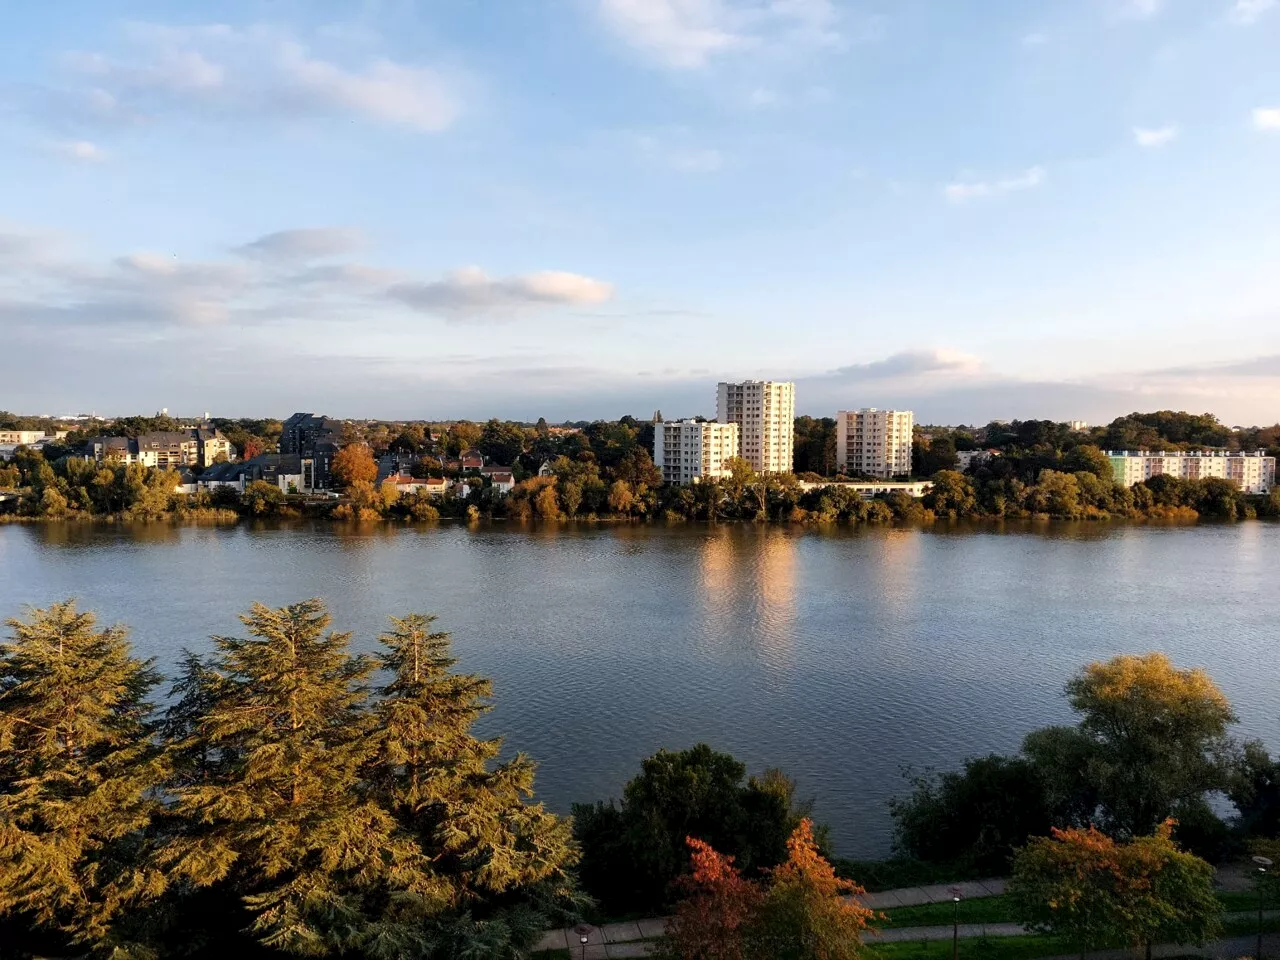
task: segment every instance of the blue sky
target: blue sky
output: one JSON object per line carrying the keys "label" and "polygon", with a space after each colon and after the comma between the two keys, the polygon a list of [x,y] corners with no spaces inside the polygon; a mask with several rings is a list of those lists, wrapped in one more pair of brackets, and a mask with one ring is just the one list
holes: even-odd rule
{"label": "blue sky", "polygon": [[7,9],[0,49],[0,407],[36,412],[169,410],[279,416],[304,408],[340,416],[574,418],[712,413],[717,379],[796,379],[798,410],[819,416],[853,406],[909,406],[922,421],[957,423],[1016,417],[1103,420],[1137,409],[1172,407],[1215,412],[1231,423],[1276,422],[1280,407],[1280,0],[456,0],[153,2],[66,0]]}

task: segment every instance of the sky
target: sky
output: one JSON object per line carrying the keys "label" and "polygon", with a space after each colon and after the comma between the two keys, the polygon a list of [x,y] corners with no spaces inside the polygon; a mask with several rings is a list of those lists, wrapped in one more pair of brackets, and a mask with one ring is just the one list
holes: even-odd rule
{"label": "sky", "polygon": [[1018,418],[1108,420],[1135,410],[1190,409],[1239,425],[1280,421],[1280,0],[151,0],[63,0],[7,5],[0,41],[0,408],[32,413],[173,413],[281,417],[300,409],[342,417],[572,419],[713,414],[717,380],[795,380],[798,412],[819,416],[864,406],[914,409],[918,422],[959,424]]}

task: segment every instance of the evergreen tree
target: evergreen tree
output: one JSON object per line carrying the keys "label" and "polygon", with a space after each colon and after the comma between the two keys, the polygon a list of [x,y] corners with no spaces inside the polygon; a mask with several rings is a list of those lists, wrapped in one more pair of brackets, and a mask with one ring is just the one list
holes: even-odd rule
{"label": "evergreen tree", "polygon": [[416,614],[392,621],[392,629],[380,638],[386,649],[379,659],[391,676],[376,707],[378,755],[369,775],[386,807],[417,838],[432,865],[432,889],[444,899],[444,911],[423,919],[431,957],[519,957],[541,930],[577,906],[568,871],[576,859],[568,824],[528,800],[533,793],[534,764],[524,755],[496,764],[502,741],[478,739],[470,732],[474,722],[488,707],[492,683],[483,677],[453,673],[449,634],[431,631],[433,617]]}
{"label": "evergreen tree", "polygon": [[[186,766],[173,784],[179,828],[164,858],[176,878],[236,906],[227,929],[210,929],[214,956],[229,953],[227,940],[247,925],[263,946],[296,954],[322,956],[351,952],[370,957],[398,957],[415,953],[399,915],[416,915],[429,894],[422,854],[391,816],[361,789],[360,770],[369,762],[374,745],[365,682],[374,664],[348,654],[349,635],[325,631],[331,621],[321,600],[308,600],[277,610],[257,604],[242,618],[251,638],[215,637],[217,652],[208,665],[187,665],[189,717],[171,716],[173,723],[189,723],[190,735],[176,747]],[[194,775],[201,757],[205,758],[203,776]],[[187,910],[193,922],[204,919],[198,911]]]}
{"label": "evergreen tree", "polygon": [[125,914],[161,894],[164,876],[148,864],[148,829],[159,806],[156,788],[163,780],[160,752],[154,740],[149,693],[159,679],[148,662],[131,656],[126,629],[118,626],[96,631],[94,615],[78,612],[71,600],[7,621],[12,635],[0,648],[0,916],[12,930],[0,932],[11,948],[23,939],[31,949],[64,950],[72,945],[119,957],[132,955],[122,921]]}

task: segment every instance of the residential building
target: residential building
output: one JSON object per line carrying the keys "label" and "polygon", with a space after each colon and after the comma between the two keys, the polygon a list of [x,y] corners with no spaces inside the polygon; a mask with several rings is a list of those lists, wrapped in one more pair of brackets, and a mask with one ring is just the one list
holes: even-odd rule
{"label": "residential building", "polygon": [[163,470],[179,470],[186,467],[208,468],[220,457],[230,460],[234,452],[231,443],[218,430],[202,428],[180,431],[158,431],[140,434],[136,438],[116,437],[96,437],[86,442],[85,457],[101,462],[106,459],[116,459],[128,464],[137,464]]}
{"label": "residential building", "polygon": [[654,463],[662,471],[664,483],[685,484],[697,482],[705,478],[715,478],[729,476],[726,461],[741,455],[741,429],[738,423],[679,420],[655,424]]}
{"label": "residential building", "polygon": [[0,444],[31,445],[48,436],[44,430],[0,430]]}
{"label": "residential building", "polygon": [[717,421],[722,424],[735,424],[739,426],[739,456],[746,460],[759,473],[791,473],[793,468],[795,401],[794,383],[771,381],[746,381],[739,383],[720,382],[717,387]]}
{"label": "residential building", "polygon": [[1072,420],[1067,421],[1067,425],[1072,432],[1083,432],[1089,430],[1089,425],[1087,421],[1079,420]]}
{"label": "residential building", "polygon": [[909,411],[879,410],[875,408],[865,408],[860,410],[838,411],[836,419],[837,434],[836,453],[837,469],[843,473],[855,473],[886,478],[911,474],[912,465],[913,413]]}
{"label": "residential building", "polygon": [[242,462],[231,462],[215,465],[201,474],[197,481],[199,489],[210,491],[223,487],[229,487],[242,494],[249,484],[260,481],[270,483],[286,493],[308,493],[314,491],[305,485],[303,458],[297,455],[275,454],[264,454]]}
{"label": "residential building", "polygon": [[514,474],[511,467],[492,464],[487,464],[480,469],[481,475],[489,479],[491,484],[491,489],[500,494],[510,493],[515,484]]}
{"label": "residential building", "polygon": [[855,491],[868,501],[878,496],[894,492],[903,492],[915,498],[922,498],[932,487],[931,481],[822,481],[818,482],[806,481],[798,481],[799,489],[806,491],[827,488],[841,488]]}
{"label": "residential building", "polygon": [[1195,452],[1107,451],[1116,482],[1127,487],[1163,474],[1181,479],[1191,480],[1215,477],[1234,481],[1242,492],[1253,494],[1267,494],[1275,488],[1276,472],[1276,458],[1267,455],[1265,450],[1250,452],[1234,452],[1222,450],[1208,450]]}
{"label": "residential building", "polygon": [[311,489],[327,489],[331,484],[330,469],[333,457],[340,448],[343,425],[341,421],[309,413],[299,412],[292,415],[283,423],[279,446],[279,453],[297,455],[301,458],[306,488]]}
{"label": "residential building", "polygon": [[957,461],[957,469],[962,472],[969,472],[973,469],[988,462],[992,459],[1001,455],[1001,451],[993,449],[973,450],[957,451],[956,455]]}

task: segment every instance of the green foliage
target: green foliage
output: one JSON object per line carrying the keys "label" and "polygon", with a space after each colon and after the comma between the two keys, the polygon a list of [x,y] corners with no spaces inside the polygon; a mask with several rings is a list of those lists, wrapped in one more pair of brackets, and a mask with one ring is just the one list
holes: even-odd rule
{"label": "green foliage", "polygon": [[1244,831],[1250,836],[1270,838],[1280,836],[1280,762],[1270,756],[1264,744],[1259,741],[1247,741],[1233,765],[1227,793],[1240,814]]}
{"label": "green foliage", "polygon": [[807,811],[795,802],[793,783],[776,770],[745,781],[746,767],[732,757],[700,744],[677,753],[663,750],[643,761],[641,773],[625,786],[621,803],[574,805],[574,834],[582,850],[581,876],[584,887],[609,912],[637,909],[656,909],[667,903],[670,884],[688,865],[686,837],[695,837],[732,856],[748,876],[785,858],[787,837]]}
{"label": "green foliage", "polygon": [[963,871],[997,876],[1007,870],[1015,850],[1031,836],[1044,835],[1054,822],[1036,766],[1026,759],[991,756],[967,760],[962,771],[912,779],[912,795],[891,801],[890,808],[895,827],[895,849],[902,854],[925,861],[958,864]]}
{"label": "green foliage", "polygon": [[1064,936],[1082,950],[1121,946],[1137,947],[1162,942],[1202,945],[1221,931],[1222,906],[1213,893],[1213,868],[1203,860],[1178,849],[1171,838],[1172,823],[1165,823],[1153,834],[1118,843],[1093,828],[1055,831],[1054,836],[1033,839],[1017,856],[1007,894],[1020,921],[1039,931]]}
{"label": "green foliage", "polygon": [[150,692],[159,680],[149,664],[132,657],[124,628],[96,629],[93,614],[79,612],[71,600],[7,621],[12,635],[0,648],[0,916],[19,921],[31,938],[30,948],[59,952],[73,945],[102,953],[128,949],[127,914],[130,909],[157,896],[164,885],[164,876],[150,864],[149,825],[159,806],[155,791],[164,776],[160,756],[152,738]]}

